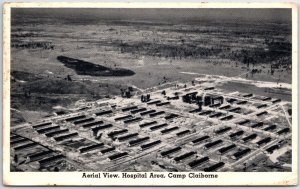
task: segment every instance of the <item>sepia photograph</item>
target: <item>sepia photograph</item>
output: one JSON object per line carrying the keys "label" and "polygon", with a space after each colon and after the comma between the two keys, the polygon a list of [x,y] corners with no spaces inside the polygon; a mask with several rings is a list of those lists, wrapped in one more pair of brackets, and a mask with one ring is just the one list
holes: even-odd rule
{"label": "sepia photograph", "polygon": [[158,8],[90,7],[86,8],[70,7],[13,7],[9,11],[9,61],[3,71],[9,71],[6,82],[9,88],[7,108],[3,111],[8,111],[6,135],[9,171],[13,173],[32,172],[63,173],[80,172],[78,179],[90,178],[155,179],[185,179],[214,178],[223,173],[291,173],[295,171],[295,140],[297,104],[293,95],[297,68],[293,64],[294,32],[293,27],[292,7],[260,8],[179,8],[169,7]]}

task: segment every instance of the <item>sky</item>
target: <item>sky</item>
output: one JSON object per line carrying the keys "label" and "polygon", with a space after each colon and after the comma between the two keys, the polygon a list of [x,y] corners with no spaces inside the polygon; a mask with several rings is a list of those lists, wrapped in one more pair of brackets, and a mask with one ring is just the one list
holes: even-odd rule
{"label": "sky", "polygon": [[233,22],[237,20],[239,21],[258,22],[270,22],[291,23],[291,9],[251,9],[231,9],[211,9],[213,8],[205,9],[133,9],[107,8],[105,9],[101,8],[95,9],[57,8],[14,8],[12,11],[12,20],[14,16],[31,17],[37,18],[40,17],[57,17],[63,19],[75,19],[85,18],[104,20],[121,20],[144,21],[169,22],[172,23],[193,22],[202,21],[213,21],[220,22],[224,21]]}

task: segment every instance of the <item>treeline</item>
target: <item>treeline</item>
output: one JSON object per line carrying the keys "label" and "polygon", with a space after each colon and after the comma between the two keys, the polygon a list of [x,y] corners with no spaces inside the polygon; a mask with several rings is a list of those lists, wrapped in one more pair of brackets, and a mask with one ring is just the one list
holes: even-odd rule
{"label": "treeline", "polygon": [[33,37],[42,37],[42,35],[35,33],[12,33],[11,36],[12,40],[14,38],[18,38]]}
{"label": "treeline", "polygon": [[167,32],[172,32],[188,34],[206,34],[213,35],[211,34],[217,35],[221,35],[225,36],[226,35],[238,37],[244,37],[249,38],[266,36],[273,36],[288,35],[292,34],[288,28],[272,29],[259,29],[257,28],[251,29],[244,27],[245,28],[241,28],[238,30],[235,28],[231,28],[224,30],[225,29],[209,28],[194,28],[190,29],[184,28],[160,28],[156,31]]}
{"label": "treeline", "polygon": [[30,49],[42,49],[51,50],[49,49],[53,50],[54,48],[54,44],[53,46],[51,42],[23,42],[19,41],[21,42],[12,42],[11,47],[14,48],[18,48],[25,49],[23,48]]}
{"label": "treeline", "polygon": [[229,56],[223,58],[227,58],[238,61],[245,64],[251,64],[273,62],[277,62],[280,64],[291,64],[291,43],[285,42],[268,42],[267,44],[267,48],[263,49],[264,48],[243,49],[238,51],[234,51],[227,55]]}
{"label": "treeline", "polygon": [[222,50],[217,48],[201,47],[191,44],[163,44],[144,42],[138,42],[134,43],[120,43],[119,46],[122,54],[123,53],[130,53],[142,55],[146,55],[153,56],[169,58],[184,58],[191,57],[196,58],[213,56],[214,55],[218,55]]}
{"label": "treeline", "polygon": [[120,48],[121,53],[130,53],[140,55],[144,55],[160,57],[171,58],[201,58],[205,59],[213,56],[218,58],[234,60],[240,62],[249,66],[249,64],[266,63],[276,62],[279,64],[291,64],[291,43],[285,41],[281,42],[270,40],[266,40],[264,43],[266,44],[266,48],[244,48],[233,50],[227,46],[218,45],[214,48],[215,47],[202,47],[195,45],[190,42],[183,41],[176,44],[169,44],[154,42],[133,42],[113,41],[110,45],[116,46]]}

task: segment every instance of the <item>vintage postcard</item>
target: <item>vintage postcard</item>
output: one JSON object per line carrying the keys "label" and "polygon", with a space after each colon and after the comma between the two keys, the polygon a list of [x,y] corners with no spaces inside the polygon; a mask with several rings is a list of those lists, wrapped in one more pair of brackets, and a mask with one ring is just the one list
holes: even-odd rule
{"label": "vintage postcard", "polygon": [[134,186],[189,186],[212,185],[218,186],[237,185],[298,185],[298,143],[298,119],[298,74],[297,56],[298,50],[298,31],[297,4],[287,3],[149,3],[6,3],[3,7],[4,38],[3,55],[3,181],[5,185],[14,186],[58,185]]}

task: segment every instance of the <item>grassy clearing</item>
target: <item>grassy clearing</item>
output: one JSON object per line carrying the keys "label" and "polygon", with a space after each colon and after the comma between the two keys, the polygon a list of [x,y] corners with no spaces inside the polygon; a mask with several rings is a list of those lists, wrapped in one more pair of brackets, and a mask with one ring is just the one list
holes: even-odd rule
{"label": "grassy clearing", "polygon": [[231,92],[234,91],[238,91],[242,93],[253,93],[254,90],[256,95],[265,96],[271,96],[274,98],[278,98],[287,101],[291,101],[291,97],[292,98],[290,91],[288,94],[284,89],[278,89],[276,93],[270,91],[269,88],[264,88],[256,87],[255,85],[243,83],[233,82],[229,82],[225,83],[219,88],[224,89]]}

